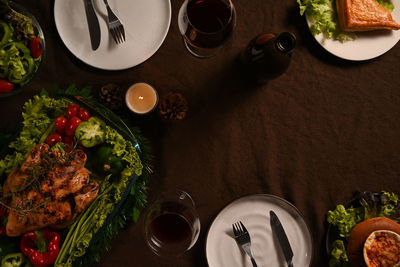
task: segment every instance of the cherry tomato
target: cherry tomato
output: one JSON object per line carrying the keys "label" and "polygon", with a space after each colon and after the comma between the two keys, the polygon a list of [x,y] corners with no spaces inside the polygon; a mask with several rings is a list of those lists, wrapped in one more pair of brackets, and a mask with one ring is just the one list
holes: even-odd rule
{"label": "cherry tomato", "polygon": [[46,139],[46,143],[50,145],[51,146],[53,146],[59,142],[62,142],[62,136],[58,133],[52,133],[54,134],[50,134]]}
{"label": "cherry tomato", "polygon": [[0,205],[0,217],[3,217],[7,215],[8,213],[8,208],[7,208],[2,205]]}
{"label": "cherry tomato", "polygon": [[78,126],[79,126],[82,121],[82,120],[75,116],[70,119],[69,120],[66,125],[65,130],[65,135],[72,137],[75,135],[75,131]]}
{"label": "cherry tomato", "polygon": [[69,136],[64,136],[63,139],[63,141],[66,145],[67,150],[70,151],[72,149],[73,145],[73,137]]}
{"label": "cherry tomato", "polygon": [[2,225],[1,227],[0,225],[0,236],[6,236],[6,226]]}
{"label": "cherry tomato", "polygon": [[9,81],[4,79],[0,79],[0,93],[8,93],[12,91],[14,87],[14,84],[10,82]]}
{"label": "cherry tomato", "polygon": [[90,112],[84,109],[80,109],[78,113],[78,117],[83,121],[87,121],[91,116],[91,114],[89,113]]}
{"label": "cherry tomato", "polygon": [[67,107],[66,112],[66,114],[67,118],[71,119],[72,117],[77,116],[78,112],[79,112],[80,108],[78,104],[71,104]]}
{"label": "cherry tomato", "polygon": [[62,116],[58,117],[57,117],[54,122],[56,130],[58,133],[63,134],[65,130],[65,126],[66,126],[68,120],[66,120],[68,119]]}
{"label": "cherry tomato", "polygon": [[37,58],[41,56],[42,54],[42,44],[40,38],[32,38],[30,42],[30,53],[33,58]]}

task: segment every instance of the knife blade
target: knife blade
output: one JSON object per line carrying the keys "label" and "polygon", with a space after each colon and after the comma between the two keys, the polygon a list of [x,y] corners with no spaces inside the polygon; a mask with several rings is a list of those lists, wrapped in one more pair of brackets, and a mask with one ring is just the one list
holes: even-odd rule
{"label": "knife blade", "polygon": [[84,0],[85,6],[86,15],[88,24],[90,37],[91,41],[92,50],[96,50],[99,47],[100,43],[101,35],[99,22],[94,9],[93,5],[92,0]]}
{"label": "knife blade", "polygon": [[293,257],[294,255],[288,239],[283,227],[278,217],[275,213],[275,212],[271,210],[270,213],[270,224],[273,232],[277,238],[279,242],[279,244],[281,248],[287,263],[289,267],[293,267],[293,262],[292,264]]}

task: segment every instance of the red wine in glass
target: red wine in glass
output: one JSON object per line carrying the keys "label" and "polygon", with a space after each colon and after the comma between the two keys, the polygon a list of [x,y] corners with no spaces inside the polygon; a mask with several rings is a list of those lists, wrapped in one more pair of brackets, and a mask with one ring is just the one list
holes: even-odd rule
{"label": "red wine in glass", "polygon": [[192,237],[193,233],[191,225],[185,217],[178,213],[164,213],[154,218],[149,225],[148,236],[153,243],[157,244],[158,249],[163,249],[173,254],[180,254],[188,249],[192,241]]}
{"label": "red wine in glass", "polygon": [[234,6],[230,0],[186,0],[180,10],[178,17],[179,26],[186,48],[194,55],[200,57],[210,57],[215,55],[230,37],[233,31],[235,24],[236,16]]}
{"label": "red wine in glass", "polygon": [[194,203],[190,196],[186,192],[177,190],[178,191],[170,191],[157,201],[152,204],[145,216],[145,233],[146,241],[152,251],[156,254],[160,256],[174,257],[182,254],[193,246],[197,239],[200,229],[200,223],[196,212],[194,208]]}

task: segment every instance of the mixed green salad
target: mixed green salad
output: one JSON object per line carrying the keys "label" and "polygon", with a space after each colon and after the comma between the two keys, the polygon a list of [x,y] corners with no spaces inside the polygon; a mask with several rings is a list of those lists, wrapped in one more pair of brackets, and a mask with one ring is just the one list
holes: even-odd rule
{"label": "mixed green salad", "polygon": [[14,10],[10,5],[7,0],[0,0],[0,94],[9,93],[16,87],[21,87],[29,82],[37,71],[42,59],[42,41],[39,35],[39,32],[31,18]]}
{"label": "mixed green salad", "polygon": [[[313,35],[317,35],[322,33],[325,38],[337,40],[343,42],[356,39],[355,33],[344,32],[340,28],[336,7],[336,0],[297,0],[300,10],[300,15],[306,14],[311,23],[310,30]],[[391,12],[394,10],[394,6],[391,0],[377,0],[378,3],[386,8]]]}
{"label": "mixed green salad", "polygon": [[339,205],[332,211],[328,212],[327,220],[334,232],[337,232],[337,238],[332,242],[331,247],[329,266],[332,267],[339,267],[350,266],[349,259],[347,253],[347,246],[351,231],[357,224],[368,219],[376,217],[386,217],[398,222],[400,221],[400,202],[397,194],[383,191],[379,193],[365,192],[359,193],[355,200],[345,206],[343,205]]}
{"label": "mixed green salad", "polygon": [[[116,130],[108,125],[101,118],[90,113],[67,98],[56,99],[43,95],[37,96],[25,103],[23,115],[23,126],[17,138],[9,144],[10,153],[0,160],[0,185],[4,182],[8,174],[21,165],[25,160],[27,155],[38,143],[45,142],[49,144],[52,150],[65,152],[80,146],[87,154],[87,163],[85,167],[92,173],[91,178],[96,180],[100,186],[99,194],[74,221],[72,225],[60,231],[61,240],[53,266],[71,266],[79,261],[85,266],[81,259],[90,249],[92,239],[104,225],[107,219],[121,200],[134,176],[142,176],[143,166],[139,153],[133,143],[125,138]],[[13,266],[29,266],[21,264],[29,263],[29,256],[21,254],[19,247],[20,238],[11,238],[1,236],[0,260],[6,264],[19,261],[21,265],[9,265]],[[3,212],[0,216],[0,225],[4,226],[7,220],[7,214]],[[70,120],[73,125],[72,137],[74,141],[70,142],[67,137],[71,137],[68,128]],[[63,117],[67,119],[62,130],[58,118]],[[140,194],[138,188],[132,187],[130,194]],[[71,118],[82,118],[78,125]],[[48,137],[59,134],[61,139]],[[121,227],[112,223],[106,227]],[[0,187],[0,196],[3,195]]]}

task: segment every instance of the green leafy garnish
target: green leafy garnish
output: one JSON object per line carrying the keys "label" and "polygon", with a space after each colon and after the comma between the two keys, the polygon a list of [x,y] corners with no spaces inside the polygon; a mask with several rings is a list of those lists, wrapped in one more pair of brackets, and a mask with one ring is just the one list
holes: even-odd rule
{"label": "green leafy garnish", "polygon": [[349,33],[345,33],[341,31],[337,15],[336,6],[336,2],[333,0],[296,0],[300,8],[300,15],[306,14],[309,19],[311,23],[310,30],[313,35],[323,34],[325,38],[331,39],[338,40],[342,42],[355,39],[354,34]]}
{"label": "green leafy garnish", "polygon": [[38,32],[31,18],[21,13],[16,11],[12,8],[7,0],[0,0],[0,19],[8,20],[10,24],[15,30],[14,34],[16,40],[22,41],[26,42],[33,38],[38,37]]}
{"label": "green leafy garnish", "polygon": [[87,98],[91,98],[91,86],[86,86],[81,88],[77,88],[75,84],[72,84],[68,86],[65,90],[60,88],[57,84],[53,84],[50,90],[47,90],[43,89],[40,93],[41,96],[56,97],[63,94],[65,95],[78,96],[82,96]]}
{"label": "green leafy garnish", "polygon": [[394,7],[393,3],[389,0],[377,0],[377,2],[391,12],[393,12],[394,8]]}
{"label": "green leafy garnish", "polygon": [[354,226],[363,220],[364,216],[363,215],[363,210],[360,208],[355,208],[351,207],[346,209],[343,205],[337,205],[336,209],[333,211],[328,211],[328,215],[327,220],[332,225],[336,226],[339,231],[339,235],[342,237],[347,238],[350,236],[350,233]]}
{"label": "green leafy garnish", "polygon": [[331,267],[342,266],[343,262],[349,262],[349,260],[346,252],[346,248],[344,244],[343,240],[335,240],[332,245],[333,249],[332,247],[331,257],[329,263],[329,267]]}

